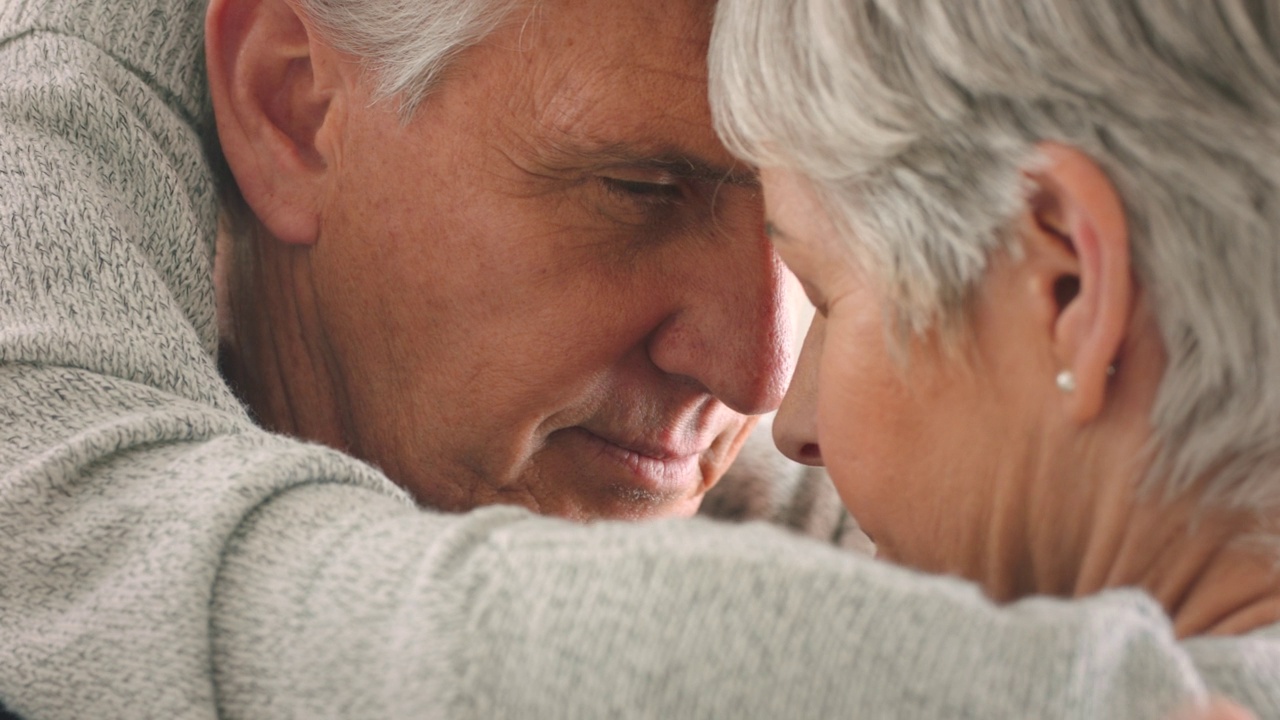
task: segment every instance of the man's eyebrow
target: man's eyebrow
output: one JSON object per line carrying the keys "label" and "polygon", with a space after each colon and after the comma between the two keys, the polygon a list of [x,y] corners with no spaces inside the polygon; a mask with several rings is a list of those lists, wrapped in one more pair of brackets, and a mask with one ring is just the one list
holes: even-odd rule
{"label": "man's eyebrow", "polygon": [[556,152],[564,159],[576,165],[602,169],[612,166],[621,166],[665,172],[676,178],[716,184],[724,184],[755,189],[760,187],[758,176],[754,169],[744,165],[728,166],[707,160],[694,154],[675,149],[669,149],[647,152],[627,144],[614,144],[602,147],[584,148],[559,147]]}
{"label": "man's eyebrow", "polygon": [[757,189],[760,185],[757,174],[752,170],[742,167],[738,168],[722,166],[699,158],[681,154],[669,154],[635,159],[625,163],[631,166],[646,169],[660,170],[678,178],[711,183],[723,184]]}

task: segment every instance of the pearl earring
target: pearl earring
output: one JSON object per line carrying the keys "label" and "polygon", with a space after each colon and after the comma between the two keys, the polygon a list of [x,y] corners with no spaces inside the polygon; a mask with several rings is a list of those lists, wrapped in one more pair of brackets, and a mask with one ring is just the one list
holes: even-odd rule
{"label": "pearl earring", "polygon": [[1056,385],[1063,393],[1070,393],[1075,391],[1076,387],[1076,380],[1073,372],[1069,370],[1064,370],[1056,375]]}

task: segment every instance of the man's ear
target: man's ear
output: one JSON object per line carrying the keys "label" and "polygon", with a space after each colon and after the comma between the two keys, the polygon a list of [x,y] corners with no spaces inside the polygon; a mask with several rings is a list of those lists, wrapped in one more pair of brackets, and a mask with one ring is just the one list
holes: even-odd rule
{"label": "man's ear", "polygon": [[319,211],[334,154],[335,125],[340,121],[342,83],[333,51],[321,43],[288,0],[211,0],[206,19],[206,51],[209,82],[222,149],[240,190],[251,210],[275,238],[288,243],[314,243],[319,230]]}
{"label": "man's ear", "polygon": [[1067,411],[1076,422],[1086,423],[1099,415],[1107,398],[1108,386],[1127,333],[1134,302],[1135,284],[1131,271],[1127,226],[1122,202],[1111,180],[1091,158],[1076,148],[1054,143],[1041,143],[1038,148],[1044,161],[1026,174],[1032,186],[1028,198],[1026,232],[1023,239],[1027,265],[1034,278],[1030,286],[1039,307],[1044,307],[1050,348],[1060,370],[1071,373],[1063,398]]}

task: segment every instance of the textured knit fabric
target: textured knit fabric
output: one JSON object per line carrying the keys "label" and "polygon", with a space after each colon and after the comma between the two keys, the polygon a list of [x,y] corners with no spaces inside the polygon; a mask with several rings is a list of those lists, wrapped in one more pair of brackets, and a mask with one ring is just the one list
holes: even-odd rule
{"label": "textured knit fabric", "polygon": [[1119,591],[1076,602],[1036,599],[996,608],[965,582],[917,575],[760,525],[732,527],[703,520],[579,526],[500,507],[457,516],[423,512],[376,470],[334,451],[267,434],[254,426],[216,373],[211,255],[216,196],[203,149],[212,129],[200,54],[203,3],[186,0],[0,0],[0,703],[27,720],[54,718],[745,717],[1156,718],[1211,689],[1242,699],[1266,718],[1280,718],[1280,635],[1273,629],[1238,638],[1178,642],[1160,608],[1139,591]]}

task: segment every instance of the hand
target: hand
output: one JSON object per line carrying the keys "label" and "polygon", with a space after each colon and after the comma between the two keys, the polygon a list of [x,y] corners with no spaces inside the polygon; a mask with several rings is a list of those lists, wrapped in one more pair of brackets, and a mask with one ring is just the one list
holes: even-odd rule
{"label": "hand", "polygon": [[1256,720],[1256,716],[1248,710],[1230,701],[1220,698],[1213,698],[1206,705],[1187,711],[1176,713],[1175,720]]}

